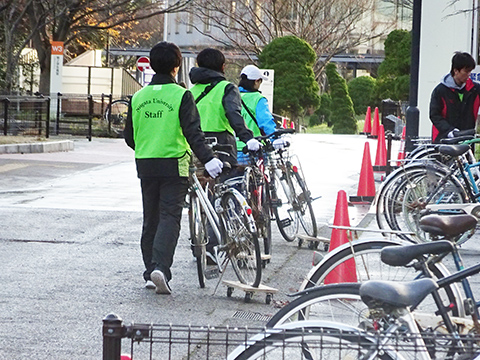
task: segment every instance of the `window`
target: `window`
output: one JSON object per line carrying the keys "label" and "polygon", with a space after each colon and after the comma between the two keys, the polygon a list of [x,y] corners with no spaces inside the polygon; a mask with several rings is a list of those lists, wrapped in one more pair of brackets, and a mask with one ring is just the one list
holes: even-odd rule
{"label": "window", "polygon": [[204,24],[204,32],[207,33],[211,32],[211,21],[209,9],[205,11]]}
{"label": "window", "polygon": [[186,33],[192,33],[193,31],[193,25],[194,19],[193,12],[188,12],[187,29]]}

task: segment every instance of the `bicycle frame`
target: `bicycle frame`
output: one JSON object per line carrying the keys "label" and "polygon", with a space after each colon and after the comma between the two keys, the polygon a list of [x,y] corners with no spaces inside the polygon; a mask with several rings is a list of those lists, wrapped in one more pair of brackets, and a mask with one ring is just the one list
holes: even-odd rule
{"label": "bicycle frame", "polygon": [[220,245],[222,238],[220,231],[220,221],[218,215],[212,205],[208,198],[206,191],[202,187],[196,175],[194,169],[191,173],[191,177],[193,181],[192,188],[198,197],[202,207],[205,211],[205,213],[217,239]]}

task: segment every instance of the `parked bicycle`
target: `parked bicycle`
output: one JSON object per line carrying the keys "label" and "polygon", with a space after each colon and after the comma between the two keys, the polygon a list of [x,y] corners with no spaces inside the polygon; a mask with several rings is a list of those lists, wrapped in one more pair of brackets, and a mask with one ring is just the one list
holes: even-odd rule
{"label": "parked bicycle", "polygon": [[119,135],[123,134],[125,126],[128,113],[128,108],[131,96],[128,96],[125,98],[115,100],[108,104],[105,110],[104,115],[104,121],[106,121],[112,131]]}
{"label": "parked bicycle", "polygon": [[428,237],[419,227],[419,222],[426,209],[430,212],[444,213],[462,212],[460,204],[457,209],[452,204],[477,203],[480,193],[478,183],[480,162],[476,161],[468,143],[479,142],[479,139],[472,139],[461,145],[441,145],[436,147],[435,152],[450,157],[449,166],[436,160],[430,160],[426,158],[421,162],[412,162],[398,169],[389,176],[382,185],[377,194],[377,223],[381,229],[391,228],[390,229],[415,232],[416,237],[402,237],[413,242],[429,241]]}

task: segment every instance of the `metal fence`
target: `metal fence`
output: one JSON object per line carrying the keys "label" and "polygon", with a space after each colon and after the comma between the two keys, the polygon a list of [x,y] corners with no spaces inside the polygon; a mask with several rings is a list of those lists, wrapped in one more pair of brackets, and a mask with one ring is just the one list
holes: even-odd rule
{"label": "metal fence", "polygon": [[[113,314],[105,316],[103,323],[103,360],[152,359],[203,359],[246,359],[251,357],[237,354],[248,347],[252,358],[280,360],[315,359],[337,360],[354,359],[473,359],[479,354],[478,336],[472,334],[460,337],[431,330],[418,334],[399,332],[392,334],[347,330],[333,327],[329,328],[316,328],[309,324],[305,328],[285,329],[275,329],[240,327],[193,326],[150,324],[135,324],[125,325],[121,319]],[[424,342],[425,346],[418,345],[420,339]]]}
{"label": "metal fence", "polygon": [[115,99],[109,94],[91,95],[59,94],[53,98],[41,96],[0,96],[0,130],[3,135],[43,136],[47,138],[51,135],[70,135],[85,136],[90,140],[95,136],[117,137],[122,135],[117,126],[113,131],[111,124],[111,118],[105,115],[108,108]]}

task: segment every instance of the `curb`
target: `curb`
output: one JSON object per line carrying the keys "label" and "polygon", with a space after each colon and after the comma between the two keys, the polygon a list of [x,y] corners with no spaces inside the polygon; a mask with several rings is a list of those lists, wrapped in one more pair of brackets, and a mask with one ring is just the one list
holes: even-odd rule
{"label": "curb", "polygon": [[12,154],[19,153],[23,154],[26,153],[39,153],[56,152],[69,151],[74,150],[74,142],[70,140],[61,140],[63,141],[45,142],[14,144],[0,145],[0,154]]}

